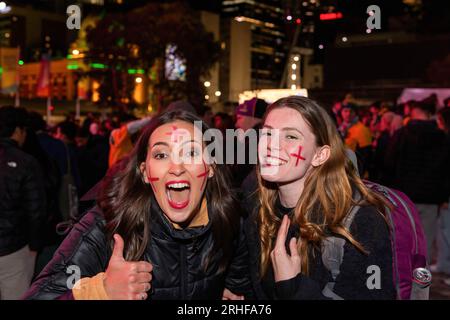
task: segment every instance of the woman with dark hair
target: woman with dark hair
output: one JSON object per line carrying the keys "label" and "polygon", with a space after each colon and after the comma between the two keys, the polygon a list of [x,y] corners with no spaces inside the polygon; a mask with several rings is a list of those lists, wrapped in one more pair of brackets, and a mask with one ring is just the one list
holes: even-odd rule
{"label": "woman with dark hair", "polygon": [[[391,245],[388,224],[384,215],[386,203],[384,199],[366,188],[346,154],[344,145],[331,118],[325,110],[315,102],[305,97],[292,96],[275,101],[268,109],[263,120],[263,126],[258,146],[259,160],[257,171],[259,186],[257,192],[248,195],[247,207],[250,211],[245,230],[248,241],[252,281],[258,299],[395,299],[395,294],[393,278]],[[377,272],[375,276],[372,270],[376,267]],[[333,253],[341,253],[340,258]],[[331,243],[335,248],[326,243]]]}
{"label": "woman with dark hair", "polygon": [[196,125],[202,122],[199,118],[185,111],[171,111],[153,119],[145,129],[131,154],[119,163],[114,173],[105,177],[96,207],[86,214],[74,228],[57,251],[53,259],[39,276],[27,294],[28,299],[220,299],[225,288],[247,297],[252,294],[247,265],[247,251],[242,231],[239,210],[229,187],[229,178],[225,166],[213,162],[204,154],[205,146],[203,135],[207,127],[203,124],[200,128]]}

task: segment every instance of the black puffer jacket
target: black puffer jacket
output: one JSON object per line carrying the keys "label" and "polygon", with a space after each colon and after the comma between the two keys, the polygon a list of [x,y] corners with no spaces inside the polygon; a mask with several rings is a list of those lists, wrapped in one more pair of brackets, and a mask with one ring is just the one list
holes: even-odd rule
{"label": "black puffer jacket", "polygon": [[38,251],[42,245],[43,239],[41,232],[46,216],[44,182],[38,162],[31,156],[20,150],[17,143],[10,139],[0,139],[0,256],[8,255],[20,249],[28,244],[31,250]]}
{"label": "black puffer jacket", "polygon": [[[149,299],[162,299],[166,300],[183,299],[221,299],[223,290],[225,286],[235,293],[245,294],[246,298],[251,298],[252,293],[248,267],[248,253],[245,242],[242,224],[239,238],[234,241],[234,254],[228,268],[225,272],[218,272],[219,260],[221,255],[220,251],[214,256],[206,271],[202,267],[202,263],[213,244],[213,237],[211,222],[205,227],[176,230],[163,215],[157,204],[153,200],[152,209],[151,240],[144,255],[144,260],[152,263],[153,267],[152,289],[149,295]],[[80,267],[81,277],[91,277],[106,270],[111,254],[111,250],[103,231],[105,221],[100,209],[94,208],[75,226],[57,251],[53,259],[38,277],[24,298],[29,299],[74,299],[67,285],[71,273],[69,267],[73,265]],[[208,213],[212,209],[208,205]]]}

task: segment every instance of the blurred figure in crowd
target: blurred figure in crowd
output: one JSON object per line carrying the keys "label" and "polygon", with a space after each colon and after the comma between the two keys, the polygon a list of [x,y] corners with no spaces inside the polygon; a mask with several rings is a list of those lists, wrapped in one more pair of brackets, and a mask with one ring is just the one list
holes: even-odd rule
{"label": "blurred figure in crowd", "polygon": [[427,240],[428,256],[428,262],[431,263],[433,244],[435,237],[438,218],[439,206],[448,200],[449,196],[446,186],[446,178],[449,173],[449,148],[445,133],[437,128],[435,121],[431,120],[430,105],[422,103],[414,103],[411,109],[411,119],[408,124],[396,132],[388,146],[385,159],[386,176],[390,178],[389,186],[400,190],[410,197],[417,207],[421,218]]}
{"label": "blurred figure in crowd", "polygon": [[27,290],[31,282],[34,270],[36,255],[42,246],[42,228],[45,221],[46,211],[44,180],[40,166],[36,159],[21,150],[26,138],[27,114],[25,109],[9,106],[0,108],[0,300],[19,299]]}
{"label": "blurred figure in crowd", "polygon": [[[431,271],[444,273],[449,277],[443,281],[450,287],[450,213],[449,204],[450,200],[447,196],[446,202],[442,204],[440,209],[437,236],[437,259],[436,264],[431,266]],[[449,149],[450,147],[450,107],[445,107],[438,111],[437,122],[439,129],[446,133]],[[447,177],[447,194],[450,194],[450,177]]]}
{"label": "blurred figure in crowd", "polygon": [[371,154],[372,134],[369,129],[360,121],[357,115],[356,106],[352,104],[347,104],[342,107],[341,112],[342,117],[343,121],[339,127],[339,131],[347,147],[356,153],[357,153],[363,165],[363,173],[367,168],[368,164]]}
{"label": "blurred figure in crowd", "polygon": [[374,140],[373,145],[374,154],[373,154],[371,170],[370,175],[370,180],[382,184],[386,184],[389,180],[386,176],[386,171],[384,167],[384,159],[386,155],[386,150],[390,140],[396,131],[402,127],[403,119],[400,115],[395,114],[394,112],[388,111],[381,116],[379,129],[380,131],[378,138]]}

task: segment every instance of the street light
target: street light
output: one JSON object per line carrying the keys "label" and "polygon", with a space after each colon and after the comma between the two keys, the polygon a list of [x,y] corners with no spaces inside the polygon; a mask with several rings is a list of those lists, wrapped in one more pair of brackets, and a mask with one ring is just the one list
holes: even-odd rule
{"label": "street light", "polygon": [[205,87],[210,87],[211,85],[212,84],[208,81],[205,81],[204,84]]}
{"label": "street light", "polygon": [[215,94],[215,96],[219,97],[220,95],[221,97],[221,92],[220,91],[216,91]]}
{"label": "street light", "polygon": [[0,11],[1,11],[5,10],[7,6],[5,2],[3,1],[1,2],[0,3]]}
{"label": "street light", "polygon": [[137,77],[135,80],[136,83],[142,83],[143,80],[142,77]]}
{"label": "street light", "polygon": [[74,55],[78,55],[80,53],[79,50],[75,49],[72,51],[73,56]]}

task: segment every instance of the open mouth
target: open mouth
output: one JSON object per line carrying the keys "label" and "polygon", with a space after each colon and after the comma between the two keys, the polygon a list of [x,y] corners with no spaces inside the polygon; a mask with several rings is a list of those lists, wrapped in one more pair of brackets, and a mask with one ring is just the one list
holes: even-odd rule
{"label": "open mouth", "polygon": [[190,197],[190,183],[186,179],[181,181],[170,181],[166,183],[166,192],[169,204],[172,208],[177,209],[182,209],[186,207],[189,203]]}
{"label": "open mouth", "polygon": [[281,166],[287,163],[287,161],[282,159],[269,156],[264,159],[264,164],[262,165],[268,167],[273,166]]}

